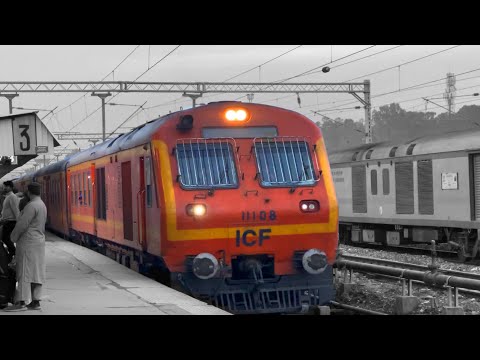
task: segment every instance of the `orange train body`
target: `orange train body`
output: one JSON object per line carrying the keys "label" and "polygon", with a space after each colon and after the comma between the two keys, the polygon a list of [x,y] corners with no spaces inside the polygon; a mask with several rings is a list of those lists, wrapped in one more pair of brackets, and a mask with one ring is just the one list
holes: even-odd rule
{"label": "orange train body", "polygon": [[[171,114],[143,125],[124,135],[73,155],[67,159],[38,171],[29,179],[18,178],[17,186],[23,186],[33,179],[41,184],[49,214],[48,225],[53,230],[101,250],[130,267],[145,273],[168,273],[171,280],[193,295],[209,299],[217,305],[238,313],[267,312],[293,312],[310,305],[322,305],[333,298],[332,265],[335,259],[338,241],[338,207],[328,159],[320,129],[307,118],[295,112],[266,105],[232,102],[218,102]],[[242,121],[228,121],[225,115],[229,109],[244,111],[246,119]],[[206,213],[192,216],[188,207]]]}

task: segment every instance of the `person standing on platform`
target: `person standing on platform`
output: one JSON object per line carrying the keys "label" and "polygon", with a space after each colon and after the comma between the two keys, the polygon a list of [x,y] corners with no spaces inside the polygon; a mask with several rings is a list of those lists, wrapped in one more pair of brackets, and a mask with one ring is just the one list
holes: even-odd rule
{"label": "person standing on platform", "polygon": [[[28,185],[28,195],[30,200],[23,210],[11,235],[12,241],[17,244],[16,261],[16,278],[18,282],[18,290],[15,304],[3,310],[5,311],[21,311],[29,309],[34,310],[39,310],[42,286],[45,281],[45,225],[47,218],[47,210],[45,205],[40,196],[41,185],[35,182]],[[29,298],[33,299],[30,304],[24,305]]]}
{"label": "person standing on platform", "polygon": [[20,200],[13,192],[14,185],[12,181],[5,181],[4,184],[6,195],[2,208],[2,214],[0,220],[0,225],[3,225],[2,235],[2,239],[3,243],[7,246],[8,252],[9,261],[11,261],[15,255],[16,250],[15,246],[11,240],[11,234],[16,224],[18,218],[20,214],[19,205]]}

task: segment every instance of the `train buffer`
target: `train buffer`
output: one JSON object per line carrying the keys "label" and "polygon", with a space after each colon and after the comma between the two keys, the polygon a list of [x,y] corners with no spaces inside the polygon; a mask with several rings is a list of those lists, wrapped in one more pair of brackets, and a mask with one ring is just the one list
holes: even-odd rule
{"label": "train buffer", "polygon": [[52,314],[73,315],[131,315],[229,315],[229,313],[179,292],[132,270],[103,255],[60,238],[47,232],[45,253],[46,259],[46,281],[44,285],[40,311],[31,310],[11,313],[0,310],[0,316],[14,315],[48,315]]}

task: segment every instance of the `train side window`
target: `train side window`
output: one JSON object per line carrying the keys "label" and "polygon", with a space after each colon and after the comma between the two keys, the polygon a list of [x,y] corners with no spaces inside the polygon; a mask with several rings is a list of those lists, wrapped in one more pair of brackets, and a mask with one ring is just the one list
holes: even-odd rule
{"label": "train side window", "polygon": [[371,191],[372,195],[377,195],[377,170],[371,170]]}
{"label": "train side window", "polygon": [[383,182],[383,195],[389,195],[390,190],[389,181],[389,169],[384,169],[382,170]]}
{"label": "train side window", "polygon": [[151,208],[152,206],[152,195],[151,174],[151,159],[148,155],[146,158],[145,156],[145,174],[146,194],[146,203],[147,207]]}

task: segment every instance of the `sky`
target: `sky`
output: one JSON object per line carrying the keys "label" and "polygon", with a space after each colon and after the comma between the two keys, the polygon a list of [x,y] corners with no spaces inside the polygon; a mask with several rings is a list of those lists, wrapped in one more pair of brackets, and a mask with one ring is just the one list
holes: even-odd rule
{"label": "sky", "polygon": [[[431,97],[438,105],[447,105],[441,94],[445,91],[445,77],[450,71],[456,75],[457,110],[464,104],[478,104],[480,97],[470,96],[480,90],[480,46],[475,45],[185,45],[49,45],[2,45],[0,49],[0,81],[82,81],[119,80],[132,81],[145,72],[137,81],[178,82],[222,82],[235,76],[230,82],[275,82],[319,68],[305,76],[296,77],[286,82],[318,83],[323,82],[362,82],[367,79],[371,81],[372,106],[374,110],[383,105],[397,101],[405,109],[412,111],[425,111],[425,102],[421,97]],[[64,94],[22,93],[14,101],[13,106],[31,109],[43,109],[39,113],[40,119],[57,106],[57,109],[43,120],[52,133],[73,131],[87,133],[101,133],[101,111],[94,112],[100,105],[100,99],[89,94],[73,93]],[[353,109],[360,104],[351,94],[301,94],[299,106],[296,94],[256,94],[252,101],[286,108],[299,112],[314,121],[322,120],[321,114],[334,119],[339,117],[359,120],[364,118],[364,109]],[[147,101],[143,108],[124,125],[123,131],[179,109],[191,107],[191,100],[178,94],[146,94],[124,93],[106,101],[130,105],[140,105]],[[110,133],[129,117],[137,107],[123,106],[106,106],[106,128]],[[207,94],[196,103],[226,100],[248,101],[243,94]],[[71,141],[60,141],[63,149],[92,146],[87,140],[79,140],[76,145]],[[0,114],[8,114],[8,101],[0,96]],[[427,110],[439,113],[446,110],[429,103]],[[320,72],[323,65],[332,69],[327,73]]]}

